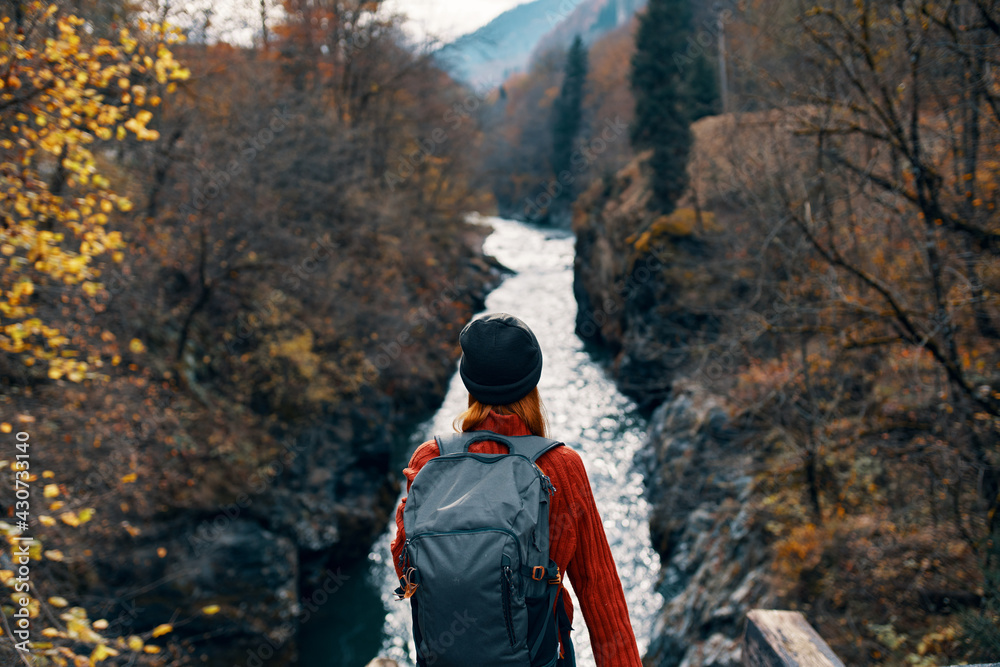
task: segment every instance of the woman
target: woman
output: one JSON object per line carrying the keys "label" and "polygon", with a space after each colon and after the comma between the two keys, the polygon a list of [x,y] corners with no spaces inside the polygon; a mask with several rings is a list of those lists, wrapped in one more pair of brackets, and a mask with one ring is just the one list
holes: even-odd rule
{"label": "woman", "polygon": [[[598,667],[641,667],[641,663],[621,585],[582,460],[569,446],[559,446],[544,453],[536,463],[557,490],[549,499],[550,557],[571,579],[582,608]],[[468,409],[455,420],[457,431],[489,430],[504,436],[534,435],[548,437],[545,411],[536,386],[542,371],[542,353],[533,332],[519,319],[501,312],[471,321],[460,334],[461,355],[460,376],[469,392]],[[575,665],[568,631],[575,611],[561,583],[553,612],[563,618],[558,666]],[[426,463],[440,454],[435,439],[418,446],[405,470],[408,494],[413,480]],[[402,499],[396,514],[397,534],[391,549],[398,576],[402,576],[401,557],[406,539],[403,521],[406,498]],[[473,442],[468,451],[481,454],[505,454],[506,447],[494,441]]]}

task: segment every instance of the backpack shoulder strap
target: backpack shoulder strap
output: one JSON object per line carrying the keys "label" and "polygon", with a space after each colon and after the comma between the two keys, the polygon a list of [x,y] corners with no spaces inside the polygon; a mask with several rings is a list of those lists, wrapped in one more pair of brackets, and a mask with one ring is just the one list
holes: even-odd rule
{"label": "backpack shoulder strap", "polygon": [[511,451],[518,454],[525,456],[534,462],[544,454],[558,446],[564,445],[563,442],[556,440],[533,435],[525,436],[507,436],[512,443]]}
{"label": "backpack shoulder strap", "polygon": [[435,436],[435,440],[438,446],[440,456],[467,452],[470,445],[475,442],[487,440],[498,442],[507,446],[510,452],[524,456],[534,462],[545,453],[555,447],[565,444],[559,441],[532,435],[522,436],[506,436],[490,431],[483,430],[451,434],[443,436]]}

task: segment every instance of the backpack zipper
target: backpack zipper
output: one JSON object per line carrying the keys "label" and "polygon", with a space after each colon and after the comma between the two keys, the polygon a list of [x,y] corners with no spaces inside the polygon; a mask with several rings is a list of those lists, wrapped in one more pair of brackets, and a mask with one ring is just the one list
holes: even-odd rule
{"label": "backpack zipper", "polygon": [[540,468],[538,468],[540,475],[541,473],[542,488],[547,491],[550,496],[555,494],[557,491],[556,487],[553,485],[549,477],[543,473],[542,473]]}
{"label": "backpack zipper", "polygon": [[502,528],[478,528],[474,529],[466,529],[447,531],[439,531],[423,532],[406,539],[404,545],[408,545],[422,538],[445,535],[460,534],[468,534],[488,532],[501,532],[506,534],[512,538],[517,548],[517,552],[519,559],[521,556],[521,546],[518,536],[510,530]]}
{"label": "backpack zipper", "polygon": [[398,558],[399,570],[405,573],[408,562],[408,549],[410,544],[410,540],[408,537],[404,542],[403,548]]}
{"label": "backpack zipper", "polygon": [[[501,570],[501,584],[502,602],[505,624],[508,638],[511,648],[515,647],[516,641],[514,630],[512,607],[512,601],[514,594],[513,574],[509,565],[505,564]],[[504,562],[508,560],[505,555]]]}

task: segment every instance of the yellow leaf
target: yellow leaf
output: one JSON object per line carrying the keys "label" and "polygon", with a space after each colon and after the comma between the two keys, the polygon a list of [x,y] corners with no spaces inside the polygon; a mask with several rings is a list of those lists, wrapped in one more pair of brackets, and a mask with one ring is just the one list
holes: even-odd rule
{"label": "yellow leaf", "polygon": [[51,498],[55,497],[59,495],[59,490],[58,485],[54,484],[49,484],[44,487],[43,495],[47,498]]}
{"label": "yellow leaf", "polygon": [[68,605],[68,601],[64,598],[57,596],[53,596],[48,598],[48,602],[52,605],[56,607],[60,608],[64,607]]}
{"label": "yellow leaf", "polygon": [[45,526],[49,527],[56,524],[56,521],[51,517],[47,515],[39,515],[39,522]]}
{"label": "yellow leaf", "polygon": [[139,637],[135,635],[131,635],[128,639],[127,643],[130,650],[138,652],[143,648],[144,644],[143,640]]}
{"label": "yellow leaf", "polygon": [[117,651],[103,644],[99,644],[90,655],[91,665],[104,661],[108,657],[119,655]]}
{"label": "yellow leaf", "polygon": [[133,472],[128,474],[121,477],[121,482],[126,484],[135,482],[137,478],[137,474]]}
{"label": "yellow leaf", "polygon": [[139,339],[134,338],[129,342],[129,347],[130,351],[136,354],[141,353],[145,351],[145,347]]}
{"label": "yellow leaf", "polygon": [[45,557],[51,560],[59,562],[63,561],[64,557],[63,553],[59,550],[48,550],[44,552]]}
{"label": "yellow leaf", "polygon": [[146,645],[143,649],[144,652],[152,654],[158,653],[160,651],[160,647],[153,645]]}
{"label": "yellow leaf", "polygon": [[156,627],[152,632],[152,637],[155,638],[171,632],[172,632],[173,628],[171,624],[161,624]]}
{"label": "yellow leaf", "polygon": [[214,605],[214,604],[202,608],[202,612],[207,615],[214,615],[220,611],[219,605]]}
{"label": "yellow leaf", "polygon": [[80,522],[76,514],[72,512],[68,511],[59,515],[59,518],[65,523],[70,526],[75,527],[79,526]]}

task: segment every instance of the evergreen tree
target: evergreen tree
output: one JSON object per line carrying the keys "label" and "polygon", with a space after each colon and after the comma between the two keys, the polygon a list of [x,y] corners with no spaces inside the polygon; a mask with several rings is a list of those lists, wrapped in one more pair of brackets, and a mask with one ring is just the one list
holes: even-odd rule
{"label": "evergreen tree", "polygon": [[692,110],[690,90],[687,84],[688,70],[693,66],[684,62],[683,50],[692,31],[692,18],[690,0],[651,0],[641,18],[636,37],[636,51],[632,59],[630,82],[636,102],[635,120],[631,132],[632,145],[638,150],[654,149],[649,164],[653,174],[652,184],[653,196],[651,205],[665,213],[671,213],[687,185],[686,165],[692,142],[690,127]]}
{"label": "evergreen tree", "polygon": [[694,59],[691,67],[684,70],[687,75],[687,91],[691,100],[691,123],[703,117],[719,113],[720,107],[720,96],[717,72],[713,62],[708,55],[703,52]]}
{"label": "evergreen tree", "polygon": [[567,203],[572,200],[571,191],[572,176],[571,172],[568,179],[562,178],[565,172],[569,172],[574,145],[581,129],[584,88],[587,72],[587,51],[579,35],[574,40],[568,52],[565,70],[565,74],[560,93],[553,106],[553,145],[552,164],[554,176],[563,187],[558,198]]}

